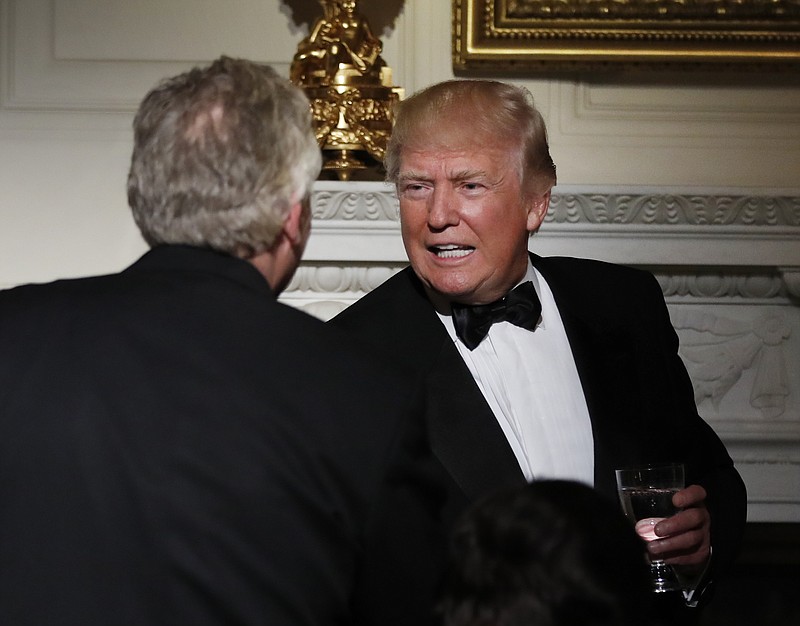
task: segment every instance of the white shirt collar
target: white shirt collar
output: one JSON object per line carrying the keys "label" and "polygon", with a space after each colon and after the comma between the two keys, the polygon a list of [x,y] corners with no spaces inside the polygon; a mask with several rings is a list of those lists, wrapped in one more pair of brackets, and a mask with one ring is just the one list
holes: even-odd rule
{"label": "white shirt collar", "polygon": [[[443,296],[433,292],[429,292],[428,295],[440,319],[451,338],[455,342],[460,342],[456,334],[450,307],[450,301]],[[525,276],[513,287],[515,287],[527,281],[531,281],[541,302],[542,299],[542,291],[540,285],[538,273],[528,257],[528,262]],[[536,328],[546,328],[544,319],[541,315]]]}

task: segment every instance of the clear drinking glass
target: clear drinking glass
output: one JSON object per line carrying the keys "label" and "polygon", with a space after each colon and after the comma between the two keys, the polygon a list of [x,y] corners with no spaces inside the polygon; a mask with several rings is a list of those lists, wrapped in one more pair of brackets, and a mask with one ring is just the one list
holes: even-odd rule
{"label": "clear drinking glass", "polygon": [[[625,515],[634,522],[637,534],[645,540],[650,541],[657,539],[653,527],[662,520],[678,512],[677,508],[672,503],[672,496],[684,487],[684,466],[679,463],[666,464],[622,469],[615,470],[619,496]],[[650,559],[653,590],[657,593],[680,590],[681,586],[672,568],[661,559]]]}

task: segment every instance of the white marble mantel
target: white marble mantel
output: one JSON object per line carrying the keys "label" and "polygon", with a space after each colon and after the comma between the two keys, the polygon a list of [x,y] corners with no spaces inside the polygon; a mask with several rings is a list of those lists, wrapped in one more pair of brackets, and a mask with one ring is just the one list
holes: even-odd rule
{"label": "white marble mantel", "polygon": [[[650,269],[659,279],[682,343],[681,353],[692,377],[700,412],[723,438],[748,486],[750,521],[800,521],[800,189],[787,190],[556,187],[546,221],[529,246],[539,254],[589,257]],[[326,320],[407,264],[397,221],[397,200],[392,186],[378,182],[318,182],[313,190],[313,231],[302,265],[282,299]]]}

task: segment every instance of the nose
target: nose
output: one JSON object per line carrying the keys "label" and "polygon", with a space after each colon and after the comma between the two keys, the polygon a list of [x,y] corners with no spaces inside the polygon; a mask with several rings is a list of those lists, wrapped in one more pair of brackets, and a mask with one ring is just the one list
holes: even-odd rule
{"label": "nose", "polygon": [[428,207],[428,223],[430,227],[435,230],[441,230],[449,226],[457,225],[459,219],[455,195],[451,189],[441,186],[436,186],[429,198]]}

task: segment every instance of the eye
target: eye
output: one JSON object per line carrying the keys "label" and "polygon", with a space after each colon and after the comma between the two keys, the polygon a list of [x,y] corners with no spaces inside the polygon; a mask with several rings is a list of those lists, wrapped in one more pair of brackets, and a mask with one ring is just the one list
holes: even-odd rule
{"label": "eye", "polygon": [[430,186],[420,182],[411,181],[406,183],[401,186],[400,191],[401,195],[413,199],[422,197],[428,193]]}
{"label": "eye", "polygon": [[485,185],[479,182],[471,181],[464,181],[461,185],[461,189],[465,192],[469,194],[474,194],[482,192],[486,188]]}

